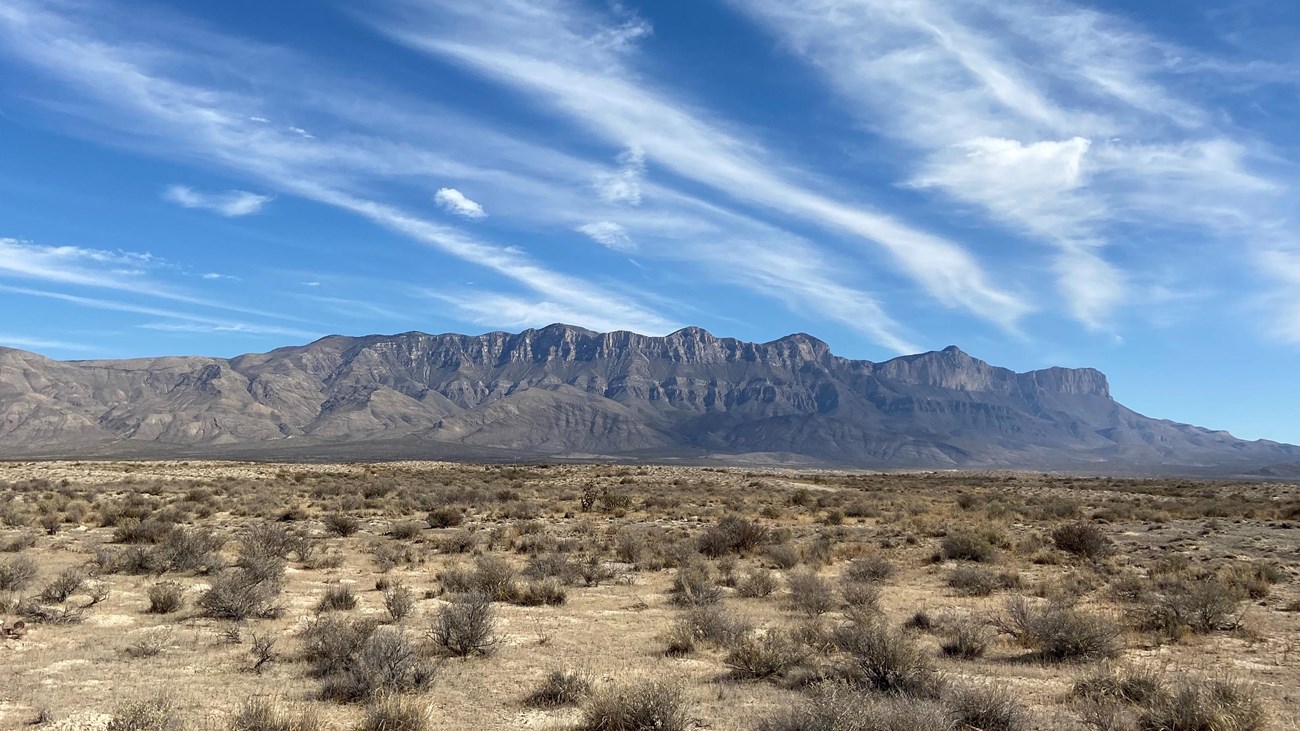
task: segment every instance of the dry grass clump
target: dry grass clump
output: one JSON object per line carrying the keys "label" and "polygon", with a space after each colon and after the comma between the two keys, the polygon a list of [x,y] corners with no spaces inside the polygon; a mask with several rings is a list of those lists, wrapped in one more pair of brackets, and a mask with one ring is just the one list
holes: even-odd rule
{"label": "dry grass clump", "polygon": [[541,683],[524,700],[525,705],[537,708],[551,708],[575,705],[589,694],[593,686],[589,675],[585,672],[566,669],[555,669],[550,671]]}
{"label": "dry grass clump", "polygon": [[324,516],[322,520],[324,527],[328,533],[340,537],[349,537],[357,533],[360,529],[360,521],[353,516],[341,513],[335,513]]}
{"label": "dry grass clump", "polygon": [[129,701],[117,706],[106,726],[106,731],[182,731],[184,726],[175,703],[164,695],[153,698]]}
{"label": "dry grass clump", "polygon": [[801,665],[810,653],[809,647],[794,637],[791,633],[777,629],[770,629],[760,634],[749,633],[729,643],[729,650],[722,662],[730,669],[733,679],[760,679],[784,675]]}
{"label": "dry grass clump", "polygon": [[962,528],[948,534],[941,540],[939,555],[943,560],[959,560],[977,562],[991,562],[995,558],[999,543],[1004,541],[999,530],[986,527],[982,529]]}
{"label": "dry grass clump", "polygon": [[879,554],[874,554],[869,556],[853,559],[843,569],[842,576],[846,581],[859,582],[883,582],[894,576],[898,569],[889,559]]}
{"label": "dry grass clump", "polygon": [[612,684],[595,690],[590,696],[582,710],[581,719],[576,727],[578,731],[685,731],[699,726],[698,720],[692,716],[692,707],[681,685],[658,680],[642,680],[629,683]]}
{"label": "dry grass clump", "polygon": [[355,608],[358,600],[351,586],[347,584],[334,584],[327,587],[316,608],[316,612],[339,611],[347,611]]}
{"label": "dry grass clump", "polygon": [[811,699],[800,707],[775,713],[772,717],[764,719],[755,727],[755,731],[955,731],[956,723],[951,710],[935,700],[893,695],[882,695],[863,692],[838,683],[829,683],[816,688]]}
{"label": "dry grass clump", "polygon": [[1107,667],[1075,683],[1074,694],[1083,704],[1082,712],[1086,722],[1099,731],[1115,729],[1135,729],[1139,731],[1260,731],[1268,727],[1268,716],[1262,703],[1252,687],[1238,681],[1221,677],[1205,678],[1182,675],[1170,685],[1165,674],[1139,668]]}
{"label": "dry grass clump", "polygon": [[318,713],[310,707],[293,707],[268,698],[250,698],[243,701],[232,717],[228,727],[229,731],[318,731],[323,728],[323,723]]}
{"label": "dry grass clump", "polygon": [[432,728],[432,719],[429,704],[421,698],[391,694],[386,694],[375,699],[367,705],[363,718],[356,731],[427,731]]}
{"label": "dry grass clump", "polygon": [[944,697],[945,704],[951,711],[958,728],[982,731],[1025,731],[1031,727],[1030,717],[1022,702],[1005,687],[991,684],[973,684],[954,687]]}
{"label": "dry grass clump", "polygon": [[165,581],[151,585],[148,590],[148,595],[150,602],[147,612],[157,614],[169,614],[180,610],[184,604],[184,587],[176,581]]}

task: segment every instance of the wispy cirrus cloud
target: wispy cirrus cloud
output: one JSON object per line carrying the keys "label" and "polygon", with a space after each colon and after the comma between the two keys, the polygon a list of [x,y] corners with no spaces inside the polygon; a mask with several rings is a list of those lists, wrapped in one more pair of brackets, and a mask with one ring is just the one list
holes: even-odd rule
{"label": "wispy cirrus cloud", "polygon": [[1004,227],[1055,247],[1057,283],[1073,317],[1091,328],[1108,327],[1118,307],[1136,295],[1131,289],[1142,272],[1124,272],[1115,259],[1134,259],[1133,251],[1111,257],[1110,248],[1157,233],[1204,225],[1227,241],[1261,238],[1249,221],[1275,217],[1279,188],[1251,169],[1262,159],[1233,137],[1241,132],[1214,106],[1200,103],[1189,90],[1209,76],[1248,76],[1255,67],[1232,65],[1151,36],[1124,18],[1066,2],[979,0],[962,3],[880,0],[728,0],[731,6],[772,33],[785,47],[821,71],[828,84],[873,129],[900,143],[900,154],[911,159],[912,174],[903,183],[975,206]]}
{"label": "wispy cirrus cloud", "polygon": [[636,251],[636,247],[626,229],[618,223],[607,221],[596,222],[583,224],[577,227],[578,231],[586,235],[596,242],[613,250],[625,253],[630,253]]}
{"label": "wispy cirrus cloud", "polygon": [[[254,121],[267,102],[242,92],[199,85],[172,75],[212,53],[239,53],[242,43],[169,26],[165,33],[177,46],[157,49],[138,38],[104,37],[106,30],[129,36],[128,23],[111,8],[97,8],[106,16],[92,26],[38,4],[15,0],[0,17],[5,52],[14,55],[84,96],[74,108],[86,110],[86,119],[103,130],[158,155],[160,150],[185,159],[199,159],[252,177],[280,191],[344,209],[447,254],[487,268],[548,299],[595,318],[623,317],[622,326],[652,332],[666,332],[675,323],[648,308],[576,277],[551,270],[518,247],[481,241],[458,229],[422,218],[392,204],[352,192],[375,177],[429,175],[511,177],[451,160],[441,152],[361,134],[333,137],[322,128],[306,136]],[[424,130],[424,120],[410,110],[374,118],[373,109],[387,111],[379,101],[360,112],[351,101],[330,101],[325,80],[313,98],[315,114],[346,114],[350,125]],[[226,58],[241,83],[252,77],[292,98],[295,92],[280,78],[296,61],[286,57],[275,74],[265,74],[266,58],[277,51],[258,47],[248,58]],[[491,137],[476,126],[462,131],[475,142]],[[503,155],[529,147],[505,139]],[[455,131],[438,137],[455,147]],[[543,153],[531,156],[545,162],[550,156]],[[589,181],[594,167],[583,172]]]}
{"label": "wispy cirrus cloud", "polygon": [[1033,307],[1022,296],[995,283],[973,253],[951,241],[909,225],[859,202],[842,200],[819,189],[808,172],[794,170],[756,142],[636,74],[628,67],[636,39],[646,35],[646,24],[638,19],[616,19],[588,12],[571,3],[521,0],[507,4],[468,5],[451,3],[419,4],[403,1],[390,3],[399,21],[379,24],[391,37],[437,57],[451,61],[527,93],[615,145],[643,150],[647,160],[746,204],[756,204],[781,215],[793,216],[879,247],[899,269],[944,305],[965,310],[1010,329]]}
{"label": "wispy cirrus cloud", "polygon": [[481,204],[467,197],[457,189],[451,188],[441,188],[434,194],[434,200],[440,207],[449,212],[468,219],[481,219],[487,216]]}
{"label": "wispy cirrus cloud", "polygon": [[609,203],[624,204],[635,206],[641,204],[641,183],[646,171],[646,159],[644,150],[637,146],[633,146],[618,156],[619,168],[612,172],[601,171],[595,179],[595,186],[600,198]]}
{"label": "wispy cirrus cloud", "polygon": [[273,198],[269,196],[256,194],[240,190],[231,190],[218,193],[205,193],[184,185],[172,185],[164,191],[163,198],[185,208],[209,210],[226,217],[242,217],[260,212]]}

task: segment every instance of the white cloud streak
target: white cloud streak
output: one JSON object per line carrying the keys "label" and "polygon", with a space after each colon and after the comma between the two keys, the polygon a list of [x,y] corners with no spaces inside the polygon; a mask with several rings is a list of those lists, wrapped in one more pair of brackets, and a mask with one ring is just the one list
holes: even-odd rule
{"label": "white cloud streak", "polygon": [[240,190],[231,190],[219,193],[203,193],[183,185],[173,185],[164,192],[164,198],[185,208],[210,210],[226,217],[240,217],[258,213],[272,200],[271,196],[260,195]]}
{"label": "white cloud streak", "polygon": [[[182,65],[176,49],[161,50],[134,42],[113,42],[97,35],[106,23],[93,28],[48,12],[41,5],[14,0],[0,14],[0,47],[85,94],[86,118],[156,154],[161,149],[179,157],[204,160],[251,176],[282,191],[344,209],[446,253],[483,266],[572,311],[609,321],[619,316],[624,327],[650,332],[668,332],[678,324],[614,292],[607,291],[585,280],[550,270],[517,248],[482,242],[459,230],[422,219],[395,206],[351,193],[367,176],[428,174],[435,166],[447,174],[473,171],[427,152],[362,137],[332,142],[323,132],[307,137],[252,121],[265,102],[230,92],[195,85],[168,76],[169,69]],[[193,40],[227,52],[240,44],[212,38],[187,39],[180,29],[170,29],[174,40]],[[249,74],[266,65],[264,57],[247,69]],[[338,107],[355,113],[355,106],[339,102]],[[505,144],[506,151],[522,147],[517,144]],[[472,140],[488,137],[475,130]],[[408,115],[414,128],[418,116]],[[275,77],[262,79],[274,85]]]}
{"label": "white cloud streak", "polygon": [[468,198],[458,190],[453,188],[441,188],[434,194],[434,201],[445,210],[456,215],[470,219],[481,219],[487,216],[482,206],[478,203]]}
{"label": "white cloud streak", "polygon": [[[756,144],[644,81],[625,67],[630,37],[645,34],[612,31],[604,18],[586,15],[568,2],[520,2],[470,5],[447,3],[416,7],[411,3],[398,3],[403,20],[382,26],[392,37],[441,58],[448,59],[533,95],[615,145],[640,148],[650,161],[741,201],[849,234],[857,240],[879,245],[903,272],[944,305],[964,309],[1010,329],[1032,308],[1022,297],[992,282],[974,255],[953,242],[915,228],[860,203],[840,200],[796,180],[813,178],[810,174],[791,170]],[[621,39],[616,43],[603,42],[613,32]]]}
{"label": "white cloud streak", "polygon": [[1224,73],[1229,67],[1154,38],[1116,17],[1056,0],[975,0],[959,3],[917,0],[727,0],[736,11],[749,16],[818,70],[867,125],[895,140],[915,161],[909,184],[977,206],[1003,225],[1057,248],[1056,275],[1071,315],[1091,328],[1107,328],[1117,308],[1130,299],[1128,277],[1106,257],[1105,247],[1155,230],[1176,231],[1189,226],[1207,226],[1227,241],[1261,238],[1249,221],[1277,204],[1260,193],[1277,193],[1276,187],[1249,170],[1249,149],[1230,138],[1240,130],[1219,123],[1221,112],[1200,107],[1178,91],[1184,73]]}
{"label": "white cloud streak", "polygon": [[581,224],[577,230],[603,246],[624,253],[630,253],[635,252],[637,247],[624,227],[617,223],[606,221]]}

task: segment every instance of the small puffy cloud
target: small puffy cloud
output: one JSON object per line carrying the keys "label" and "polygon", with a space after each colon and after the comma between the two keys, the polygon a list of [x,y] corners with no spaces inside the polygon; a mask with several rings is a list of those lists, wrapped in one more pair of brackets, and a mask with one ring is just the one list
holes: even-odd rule
{"label": "small puffy cloud", "polygon": [[616,158],[620,166],[616,172],[598,174],[595,183],[596,189],[601,198],[607,202],[636,206],[640,204],[642,195],[640,184],[646,170],[646,160],[644,150],[634,145]]}
{"label": "small puffy cloud", "polygon": [[458,190],[453,188],[442,188],[435,193],[434,200],[440,207],[449,212],[469,219],[481,219],[486,217],[486,213],[480,204],[470,199]]}
{"label": "small puffy cloud", "polygon": [[234,276],[213,272],[200,274],[200,278],[206,280],[239,280],[239,278]]}
{"label": "small puffy cloud", "polygon": [[622,226],[614,222],[602,221],[579,225],[576,230],[588,236],[596,242],[613,250],[626,253],[630,253],[636,250],[635,244]]}
{"label": "small puffy cloud", "polygon": [[219,193],[204,193],[183,185],[173,185],[165,191],[164,198],[185,208],[210,210],[226,217],[237,217],[249,215],[259,212],[264,206],[272,200],[272,196],[264,196],[241,190],[232,190]]}

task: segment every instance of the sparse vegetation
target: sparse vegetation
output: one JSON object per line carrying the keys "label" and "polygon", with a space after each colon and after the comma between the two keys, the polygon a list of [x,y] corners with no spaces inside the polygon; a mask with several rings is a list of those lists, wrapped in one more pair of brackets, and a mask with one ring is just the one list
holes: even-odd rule
{"label": "sparse vegetation", "polygon": [[962,731],[1068,727],[1112,731],[1261,731],[1300,723],[1286,683],[1300,668],[1289,640],[1300,630],[1300,584],[1288,558],[1300,516],[1300,488],[1286,484],[933,472],[923,474],[607,465],[0,463],[0,647],[6,654],[7,721],[129,729],[230,728],[245,731],[503,727],[658,728],[702,726],[723,731]]}

